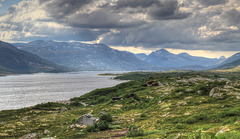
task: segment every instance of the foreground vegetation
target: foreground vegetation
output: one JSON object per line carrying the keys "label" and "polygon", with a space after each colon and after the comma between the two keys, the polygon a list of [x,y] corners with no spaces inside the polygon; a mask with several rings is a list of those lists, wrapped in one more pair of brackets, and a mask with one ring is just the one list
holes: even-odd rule
{"label": "foreground vegetation", "polygon": [[[240,138],[240,106],[240,73],[236,72],[189,72],[184,71],[182,72],[164,72],[160,73],[150,72],[136,72],[120,75],[115,79],[129,80],[133,80],[113,87],[101,89],[97,89],[80,97],[70,99],[71,104],[52,103],[40,104],[33,107],[16,110],[0,111],[0,138],[18,138],[24,136],[34,136],[38,138],[50,137],[61,138],[105,138],[109,137],[116,138],[160,138],[212,139],[225,139]],[[96,117],[103,111],[107,113],[105,117],[100,118],[100,121],[93,126],[89,126],[85,128],[80,127],[77,123],[77,118],[86,113],[90,113]],[[123,99],[116,101],[111,99],[114,97],[120,97]]]}

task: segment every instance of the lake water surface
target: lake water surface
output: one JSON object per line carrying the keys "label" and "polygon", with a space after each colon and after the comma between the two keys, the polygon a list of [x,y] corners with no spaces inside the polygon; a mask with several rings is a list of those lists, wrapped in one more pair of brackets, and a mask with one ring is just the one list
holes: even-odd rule
{"label": "lake water surface", "polygon": [[[65,73],[44,73],[24,75],[12,76],[8,76],[0,77],[0,111],[2,110],[17,109],[31,106],[45,102],[53,102],[61,100],[67,100],[74,97],[78,97],[95,89],[100,88],[110,87],[118,84],[124,81],[112,80],[110,76],[98,76],[98,74],[107,73],[106,71],[104,72],[87,72]],[[118,71],[114,73],[119,73]]]}

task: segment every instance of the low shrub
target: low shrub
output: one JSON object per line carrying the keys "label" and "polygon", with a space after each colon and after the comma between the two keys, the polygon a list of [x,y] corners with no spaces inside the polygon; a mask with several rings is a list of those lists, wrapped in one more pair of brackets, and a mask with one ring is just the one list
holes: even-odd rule
{"label": "low shrub", "polygon": [[198,120],[197,119],[193,117],[190,117],[186,119],[183,121],[183,123],[192,124],[196,123]]}
{"label": "low shrub", "polygon": [[99,119],[100,121],[113,122],[113,118],[112,118],[111,114],[102,114]]}
{"label": "low shrub", "polygon": [[99,121],[97,124],[97,129],[101,130],[99,131],[108,130],[109,128],[109,123],[105,121]]}
{"label": "low shrub", "polygon": [[139,116],[143,118],[144,118],[148,116],[144,113],[143,113]]}
{"label": "low shrub", "polygon": [[86,131],[91,132],[96,132],[97,131],[96,124],[95,125],[89,126],[86,127]]}
{"label": "low shrub", "polygon": [[110,124],[113,120],[112,116],[109,114],[102,114],[100,117],[98,122],[91,126],[87,126],[86,131],[91,132],[95,132],[102,131],[110,129]]}
{"label": "low shrub", "polygon": [[177,123],[175,127],[177,129],[184,129],[184,125],[181,123]]}
{"label": "low shrub", "polygon": [[58,103],[52,102],[47,102],[49,103],[44,103],[35,105],[33,108],[33,109],[42,110],[55,110],[57,106],[58,107],[61,107],[66,105]]}
{"label": "low shrub", "polygon": [[235,122],[240,118],[236,117],[232,117],[232,118],[225,120],[222,125],[224,126],[225,125],[230,124]]}
{"label": "low shrub", "polygon": [[240,132],[232,131],[230,132],[226,132],[219,135],[214,138],[218,139],[240,139]]}
{"label": "low shrub", "polygon": [[134,137],[143,136],[144,134],[144,133],[143,129],[140,128],[136,126],[131,125],[128,129],[127,136],[128,137]]}

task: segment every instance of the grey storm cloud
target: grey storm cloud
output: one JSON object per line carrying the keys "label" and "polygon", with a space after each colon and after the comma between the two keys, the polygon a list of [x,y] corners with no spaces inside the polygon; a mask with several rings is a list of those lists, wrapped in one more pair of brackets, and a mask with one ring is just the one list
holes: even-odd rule
{"label": "grey storm cloud", "polygon": [[140,26],[138,25],[144,24],[144,21],[134,20],[136,21],[120,21],[123,17],[118,14],[117,12],[111,11],[109,9],[105,9],[100,7],[95,8],[89,12],[81,12],[84,10],[86,11],[85,7],[87,4],[91,4],[95,2],[91,0],[49,0],[51,1],[44,0],[40,0],[40,3],[46,5],[45,10],[54,18],[56,22],[63,23],[64,23],[69,26],[76,28],[76,27],[81,28],[100,29],[121,28],[126,28],[136,26]]}
{"label": "grey storm cloud", "polygon": [[[25,40],[29,39],[38,38],[44,39],[44,38],[63,41],[73,40],[80,41],[99,41],[108,45],[119,46],[139,46],[147,48],[155,48],[159,47],[183,49],[206,50],[237,50],[240,38],[240,11],[235,8],[240,6],[237,0],[36,0],[34,1],[23,1],[18,5],[10,7],[7,14],[0,18],[0,33],[3,32],[0,36],[10,36],[14,34],[13,38],[17,39],[21,38]],[[32,12],[29,10],[37,10]],[[210,6],[210,8],[205,8]]]}
{"label": "grey storm cloud", "polygon": [[[125,13],[125,8],[130,7],[128,8],[140,9],[135,11],[139,12],[140,11],[148,15],[148,18],[152,20],[162,20],[179,19],[183,19],[189,17],[190,13],[179,12],[179,6],[178,1],[174,0],[169,1],[163,0],[118,0],[115,5],[115,6],[110,8],[108,4],[106,8],[99,7],[95,10],[88,13],[82,13],[81,10],[84,9],[85,5],[95,2],[91,0],[39,0],[41,4],[46,4],[45,10],[58,22],[62,23],[61,22],[65,23],[70,26],[74,27],[87,28],[125,28],[137,26],[141,25],[145,23],[145,21],[134,20],[130,21],[127,18],[127,21],[121,20],[126,17],[128,18],[134,13],[126,13],[130,15],[124,15],[121,13]],[[141,9],[147,9],[145,11],[141,11]]]}
{"label": "grey storm cloud", "polygon": [[68,16],[69,14],[73,14],[79,10],[87,4],[91,3],[93,1],[91,0],[39,0],[39,3],[42,4],[47,3],[46,6],[46,11],[50,13],[53,16],[59,18],[63,18],[61,17]]}
{"label": "grey storm cloud", "polygon": [[138,7],[143,8],[147,8],[152,6],[153,5],[161,5],[161,2],[158,0],[118,0],[115,7],[118,8],[125,8],[129,7],[134,8],[140,8]]}
{"label": "grey storm cloud", "polygon": [[231,9],[231,10],[225,12],[222,16],[223,20],[224,20],[230,25],[231,25],[235,26],[240,24],[240,12],[239,11],[235,9]]}
{"label": "grey storm cloud", "polygon": [[112,13],[106,10],[102,9],[100,10],[98,10],[91,13],[79,14],[75,14],[65,19],[68,24],[74,27],[89,28],[107,29],[112,28],[127,28],[137,26],[144,24],[144,22],[142,21],[125,22],[121,22],[121,16],[117,15],[119,14]]}
{"label": "grey storm cloud", "polygon": [[183,19],[188,17],[192,14],[190,13],[180,12],[179,10],[180,6],[177,0],[118,0],[115,7],[116,9],[120,9],[131,8],[140,9],[144,8],[147,9],[146,12],[147,16],[148,14],[149,19],[158,20],[162,20],[179,19]]}
{"label": "grey storm cloud", "polygon": [[199,1],[202,5],[209,6],[223,4],[225,4],[229,1],[227,0],[198,0],[198,3]]}
{"label": "grey storm cloud", "polygon": [[180,12],[179,10],[179,6],[178,1],[165,1],[160,5],[155,5],[150,9],[149,10],[149,14],[150,18],[158,20],[162,20],[179,19],[183,19],[188,17],[192,14],[190,13]]}
{"label": "grey storm cloud", "polygon": [[184,28],[177,28],[163,24],[156,23],[152,23],[141,27],[140,28],[124,29],[120,31],[122,32],[116,33],[111,33],[105,36],[103,40],[102,39],[102,43],[104,43],[112,45],[117,45],[119,44],[127,46],[129,45],[132,46],[142,46],[149,47],[149,48],[158,46],[167,43],[173,43],[178,42],[187,44],[188,43],[196,43],[194,39],[191,35],[191,31],[188,30]]}

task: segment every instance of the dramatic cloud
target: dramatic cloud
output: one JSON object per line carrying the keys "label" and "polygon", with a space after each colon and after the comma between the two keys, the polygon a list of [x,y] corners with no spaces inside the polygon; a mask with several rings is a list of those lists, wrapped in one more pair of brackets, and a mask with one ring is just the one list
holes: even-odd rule
{"label": "dramatic cloud", "polygon": [[[136,0],[119,0],[114,7],[117,9],[127,10],[126,9],[126,8],[141,9],[142,9],[142,12],[145,12],[145,14],[147,14],[150,19],[157,20],[162,20],[179,19],[183,19],[188,17],[191,13],[180,12],[179,10],[180,6],[178,1],[176,0]],[[144,9],[146,10],[144,11],[143,8]],[[140,10],[136,11],[137,12]]]}
{"label": "dramatic cloud", "polygon": [[229,25],[235,26],[240,24],[240,11],[239,11],[235,9],[231,9],[231,10],[225,12],[222,16],[223,20],[226,20]]}
{"label": "dramatic cloud", "polygon": [[115,7],[118,8],[128,8],[126,7],[135,8],[148,8],[154,5],[161,5],[161,2],[158,0],[118,0]]}
{"label": "dramatic cloud", "polygon": [[155,5],[151,8],[149,10],[149,14],[152,19],[162,20],[179,19],[183,19],[188,17],[191,13],[180,12],[179,10],[179,6],[178,1],[165,1],[160,4],[162,5]]}
{"label": "dramatic cloud", "polygon": [[62,18],[72,14],[74,14],[80,10],[83,7],[88,4],[92,2],[92,0],[39,0],[39,2],[42,6],[44,4],[45,6],[45,10],[50,13],[53,17],[58,18]]}
{"label": "dramatic cloud", "polygon": [[50,39],[62,41],[86,41],[109,44],[108,45],[126,47],[131,46],[140,47],[146,49],[164,48],[198,50],[240,50],[239,46],[240,34],[240,0],[32,0],[30,1],[23,1],[15,5],[11,6],[5,15],[0,16],[0,39],[7,41],[30,41],[36,39]]}
{"label": "dramatic cloud", "polygon": [[221,4],[225,4],[229,1],[227,0],[198,0],[200,3],[206,6],[217,5]]}

